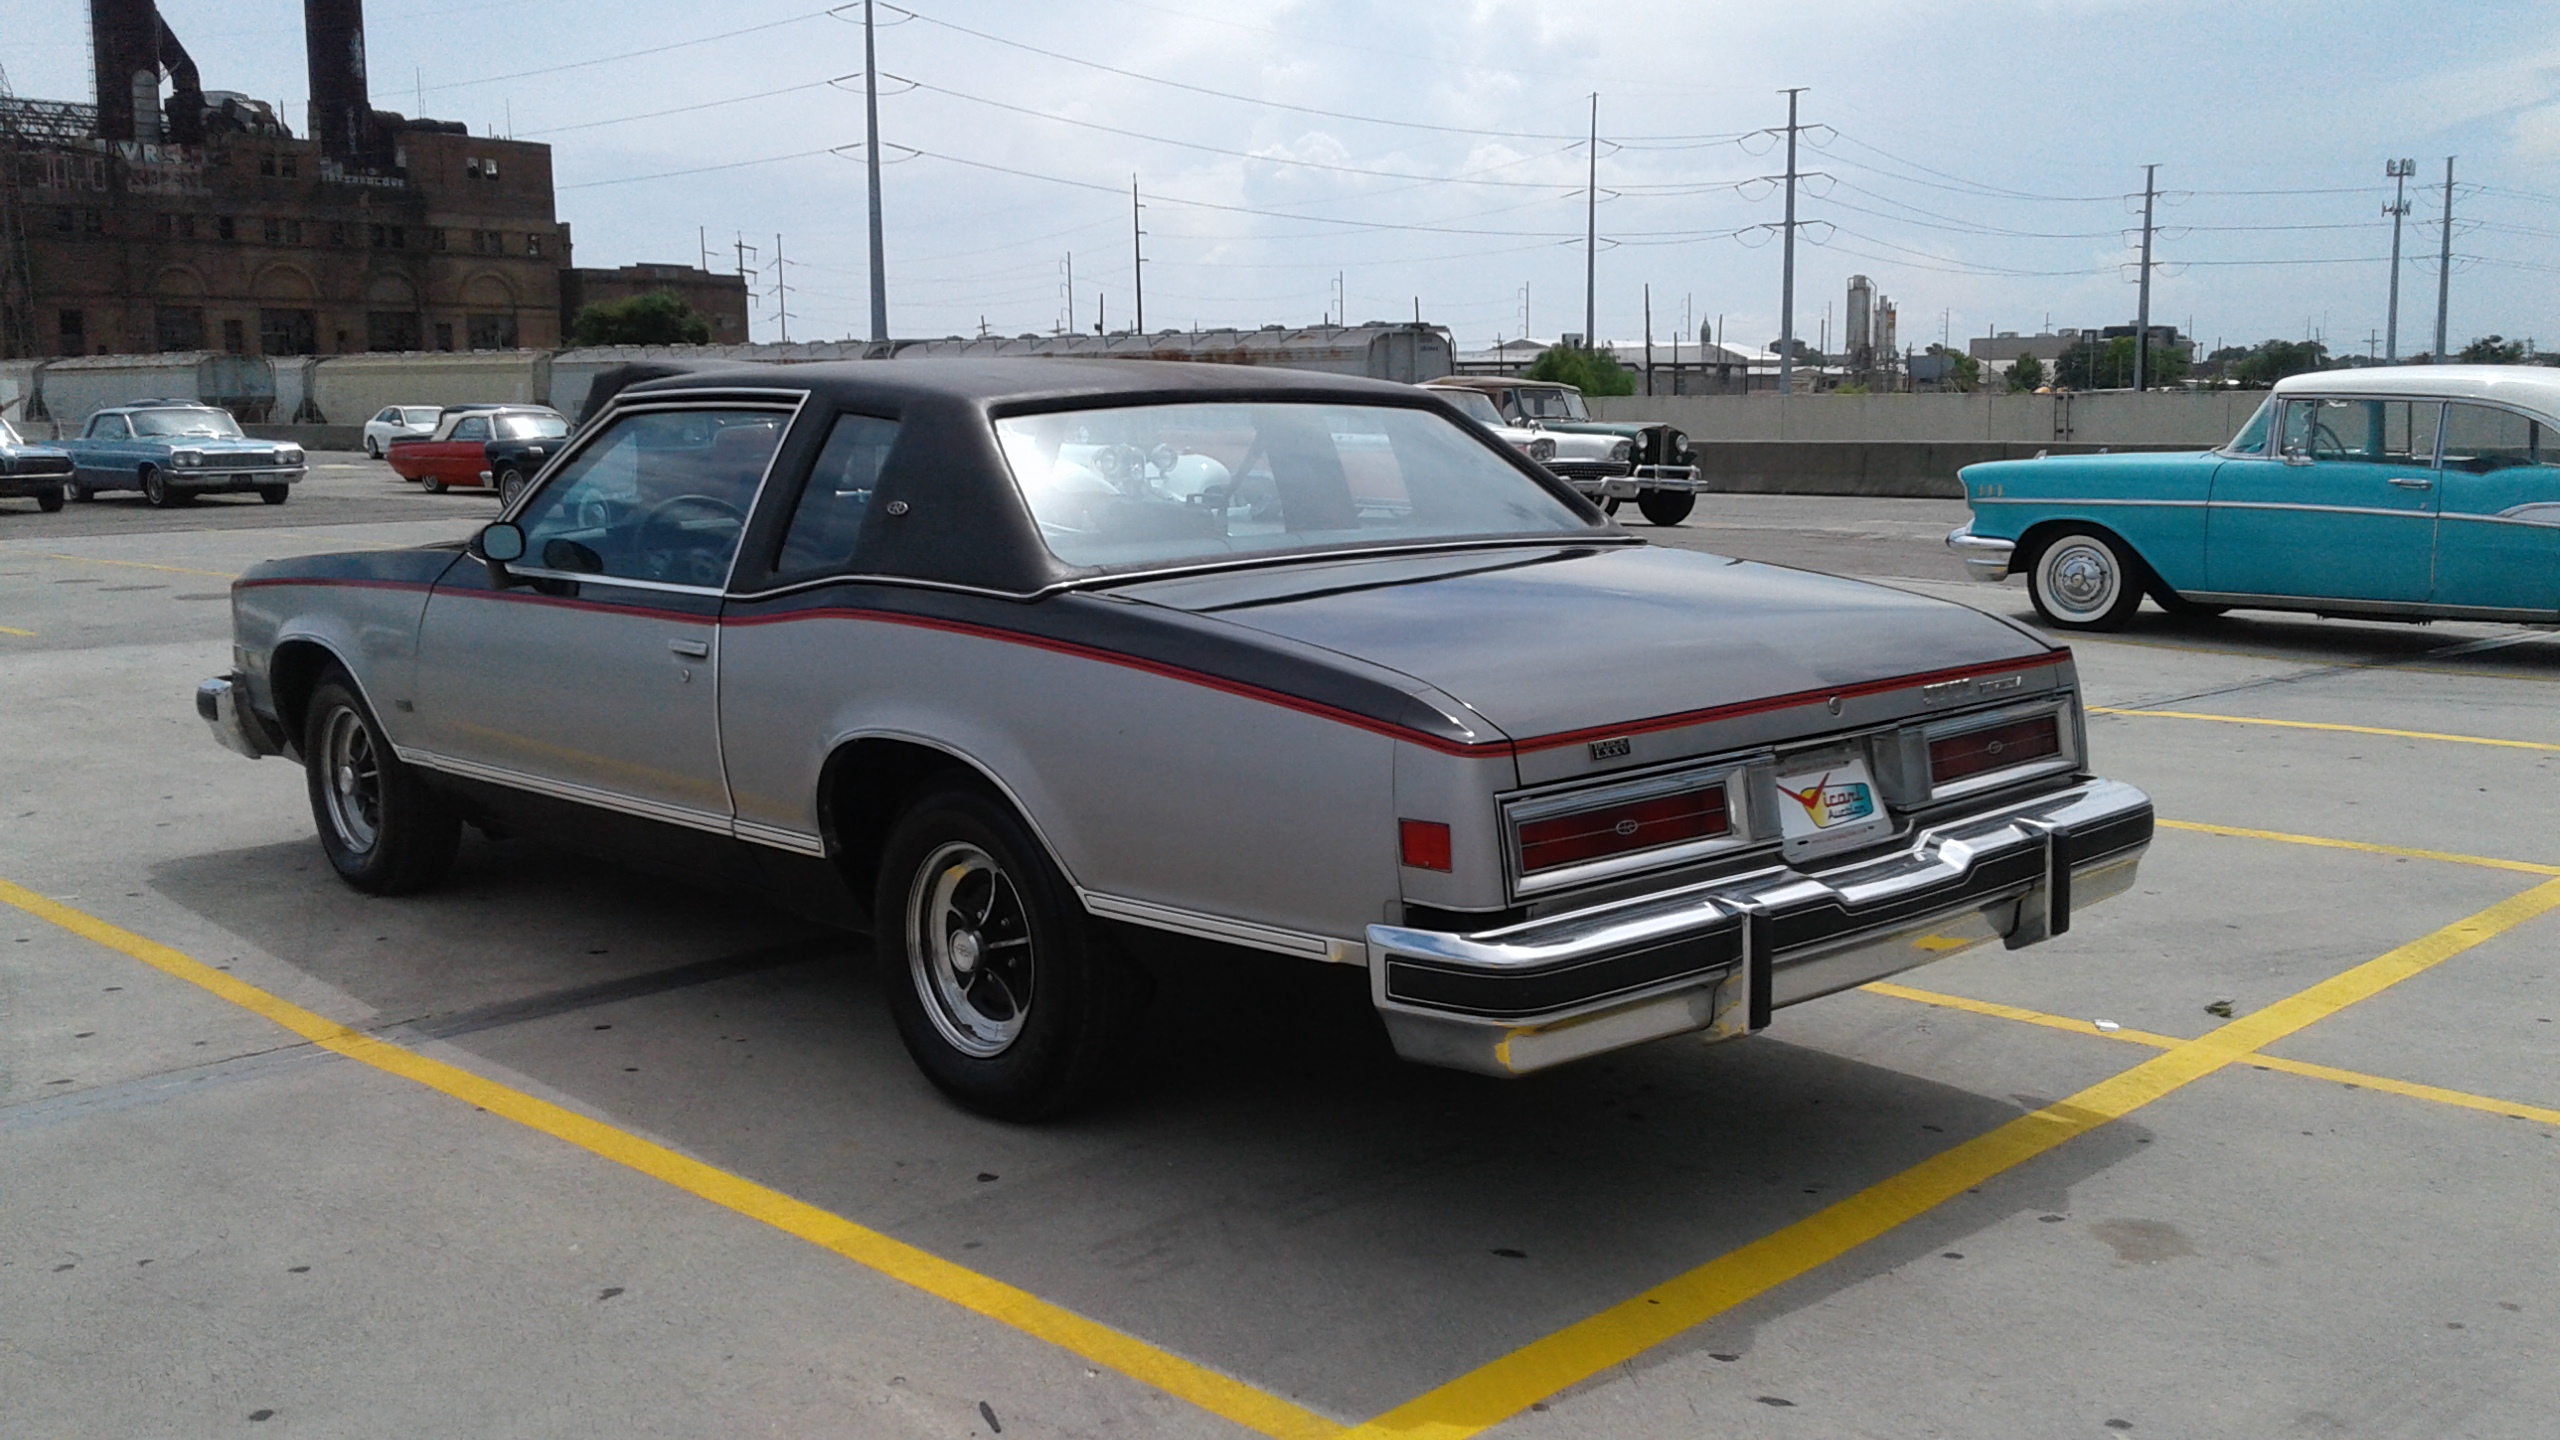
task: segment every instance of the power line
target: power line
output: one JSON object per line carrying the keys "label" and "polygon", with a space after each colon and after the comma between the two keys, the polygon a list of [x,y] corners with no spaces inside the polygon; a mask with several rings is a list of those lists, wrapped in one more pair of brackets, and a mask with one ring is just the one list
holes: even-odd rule
{"label": "power line", "polygon": [[846,75],[775,89],[667,109],[522,132],[518,139],[568,133],[717,108],[837,85],[855,76]]}
{"label": "power line", "polygon": [[747,35],[760,33],[833,15],[836,9],[824,9],[711,35],[601,57],[497,75],[444,83],[434,87],[421,87],[423,92],[441,92],[582,69],[689,48]]}

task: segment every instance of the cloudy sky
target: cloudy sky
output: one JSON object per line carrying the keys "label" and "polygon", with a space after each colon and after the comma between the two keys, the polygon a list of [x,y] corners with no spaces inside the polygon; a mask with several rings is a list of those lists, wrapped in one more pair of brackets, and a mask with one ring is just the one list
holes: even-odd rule
{"label": "cloudy sky", "polygon": [[[2417,160],[2401,311],[2404,353],[2432,341],[2444,157],[2458,154],[2450,332],[2560,338],[2560,7],[2538,0],[2423,5],[2362,0],[2053,0],[1531,3],[1527,0],[918,0],[878,7],[891,324],[898,335],[1047,332],[1065,323],[1064,262],[1073,253],[1077,325],[1131,318],[1130,178],[1143,194],[1149,327],[1398,318],[1420,311],[1472,345],[1583,328],[1585,131],[1599,95],[1597,310],[1604,337],[1641,338],[1647,284],[1657,344],[1720,318],[1731,341],[1764,344],[1778,332],[1780,198],[1782,86],[1804,86],[1797,324],[1813,343],[1856,272],[1898,302],[1904,342],[2130,319],[2142,165],[2156,162],[2163,196],[2153,316],[2216,343],[2323,334],[2334,350],[2362,352],[2385,321],[2390,157]],[[759,275],[758,339],[780,333],[771,257],[780,236],[795,339],[867,333],[860,6],[830,12],[817,1],[373,0],[367,14],[375,104],[550,142],[580,264],[697,260],[704,233],[727,270],[742,232]],[[298,0],[161,0],[209,86],[274,98],[299,131],[306,87]],[[22,95],[89,99],[85,3],[1,0],[0,58]]]}

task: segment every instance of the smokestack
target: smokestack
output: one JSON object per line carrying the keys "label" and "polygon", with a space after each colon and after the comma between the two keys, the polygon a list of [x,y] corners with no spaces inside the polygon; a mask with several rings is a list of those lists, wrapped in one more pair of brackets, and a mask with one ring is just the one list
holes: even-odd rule
{"label": "smokestack", "polygon": [[159,21],[154,0],[91,0],[95,87],[99,137],[109,141],[158,140],[160,132],[159,88]]}
{"label": "smokestack", "polygon": [[305,0],[309,98],[308,133],[321,144],[324,154],[343,162],[368,163],[375,158],[376,144],[367,80],[361,0]]}

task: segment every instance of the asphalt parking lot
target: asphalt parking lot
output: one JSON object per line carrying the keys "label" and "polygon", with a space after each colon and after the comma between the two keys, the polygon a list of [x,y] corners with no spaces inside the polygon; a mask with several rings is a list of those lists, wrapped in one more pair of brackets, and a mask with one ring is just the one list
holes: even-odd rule
{"label": "asphalt parking lot", "polygon": [[[1368,1025],[1357,975],[1283,965],[1170,987],[1125,1094],[1071,1123],[1016,1129],[958,1112],[914,1073],[848,944],[784,916],[518,843],[468,839],[454,882],[427,897],[369,901],[339,884],[317,852],[299,772],[222,753],[191,711],[192,684],[229,666],[227,580],[265,556],[457,538],[497,511],[486,495],[426,495],[358,456],[323,456],[292,504],[211,500],[170,512],[119,496],[52,515],[0,501],[0,1435],[1159,1435],[2382,1436],[2547,1436],[2560,1409],[2560,806],[2560,636],[2510,627],[2144,615],[2123,635],[2075,639],[2097,769],[2150,791],[2165,822],[2137,888],[2027,951],[1980,951],[1781,1014],[1766,1034],[1719,1047],[1679,1039],[1509,1084],[1397,1064]],[[1951,502],[1711,496],[1667,542],[1868,577],[2024,617],[2024,591],[1969,585],[1937,539],[1965,513]]]}

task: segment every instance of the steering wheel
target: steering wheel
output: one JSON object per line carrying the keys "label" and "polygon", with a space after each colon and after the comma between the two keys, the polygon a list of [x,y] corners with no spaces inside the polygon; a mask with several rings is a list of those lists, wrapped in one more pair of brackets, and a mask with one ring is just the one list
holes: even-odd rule
{"label": "steering wheel", "polygon": [[2314,459],[2342,459],[2347,457],[2348,451],[2341,436],[2326,421],[2314,420],[2311,430],[2309,451]]}
{"label": "steering wheel", "polygon": [[714,496],[685,493],[654,503],[642,515],[633,533],[640,566],[650,577],[672,583],[717,587],[726,579],[728,555],[705,550],[683,533],[669,515],[687,505],[727,518],[743,529],[746,517],[738,507]]}

